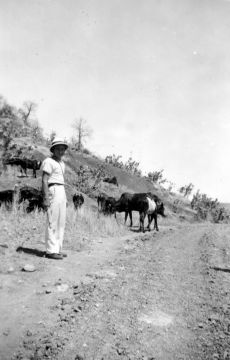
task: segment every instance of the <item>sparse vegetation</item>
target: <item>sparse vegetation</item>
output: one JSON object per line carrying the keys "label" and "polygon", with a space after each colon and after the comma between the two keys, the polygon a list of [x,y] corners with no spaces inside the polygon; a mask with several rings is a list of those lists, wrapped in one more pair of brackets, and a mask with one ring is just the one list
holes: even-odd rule
{"label": "sparse vegetation", "polygon": [[17,109],[17,108],[11,105],[1,96],[0,99],[0,138],[3,151],[2,158],[6,156],[12,142],[15,138],[29,136],[34,144],[44,142],[43,131],[37,119],[35,118],[36,104],[28,101],[24,103],[22,108]]}
{"label": "sparse vegetation", "polygon": [[91,155],[90,149],[89,151],[87,148],[83,148],[83,152],[82,150],[83,154],[90,155]]}
{"label": "sparse vegetation", "polygon": [[122,169],[124,166],[123,162],[120,160],[122,157],[121,155],[117,155],[113,154],[114,155],[107,155],[105,158],[105,163],[109,164],[115,167]]}
{"label": "sparse vegetation", "polygon": [[226,209],[220,205],[218,199],[213,199],[205,194],[202,193],[201,194],[199,190],[193,196],[191,203],[191,205],[192,209],[196,210],[197,214],[196,216],[198,220],[210,220],[216,223],[226,220],[227,222],[229,219],[229,215]]}
{"label": "sparse vegetation", "polygon": [[22,108],[19,108],[18,113],[19,118],[23,121],[24,128],[23,130],[24,136],[28,136],[30,135],[30,131],[31,123],[34,123],[32,122],[36,121],[36,116],[37,104],[31,101],[25,101],[23,104]]}
{"label": "sparse vegetation", "polygon": [[[183,201],[180,207],[176,195],[173,191],[175,184],[169,181],[164,178],[163,169],[149,172],[147,176],[142,176],[139,166],[140,164],[130,156],[126,162],[122,161],[122,156],[113,154],[105,157],[104,164],[98,159],[87,149],[83,146],[87,138],[91,135],[92,131],[89,127],[84,119],[80,118],[75,120],[72,125],[75,131],[72,138],[69,141],[70,146],[66,156],[67,172],[67,182],[69,186],[75,190],[86,194],[93,199],[100,190],[102,180],[107,177],[117,176],[116,171],[111,169],[109,165],[124,171],[123,175],[119,171],[119,176],[123,179],[119,185],[119,187],[113,195],[118,196],[125,185],[133,191],[149,191],[151,185],[155,192],[155,184],[162,185],[168,183],[168,189],[165,185],[162,189],[165,198],[170,197],[173,213],[179,213],[183,207]],[[55,129],[51,132],[49,138],[44,141],[43,135],[43,131],[36,117],[36,111],[37,107],[36,103],[29,101],[24,102],[21,108],[17,108],[11,105],[2,97],[0,97],[0,137],[2,150],[1,154],[2,160],[12,154],[17,157],[33,156],[34,144],[46,144],[48,147],[56,134]],[[201,220],[211,220],[215,222],[219,222],[228,219],[228,215],[226,209],[219,204],[218,199],[214,200],[203,194],[198,191],[193,197],[191,206],[197,213],[197,218]],[[190,182],[188,185],[182,186],[179,190],[186,200],[192,192],[194,185]],[[26,151],[22,146],[18,146],[14,139],[28,139],[28,143]],[[132,178],[129,174],[138,176],[140,179],[140,185],[135,185],[136,178]],[[76,161],[75,156],[89,155],[83,157],[80,163]],[[14,170],[11,183],[16,181],[16,174]],[[4,164],[1,168],[1,173],[7,174]],[[81,154],[77,155],[73,150],[77,150]],[[110,187],[107,192],[111,192]]]}
{"label": "sparse vegetation", "polygon": [[163,171],[165,170],[161,169],[163,170],[150,172],[149,171],[148,176],[147,174],[149,180],[154,183],[162,184],[166,182],[167,181],[163,176]]}
{"label": "sparse vegetation", "polygon": [[128,161],[124,164],[124,169],[130,173],[134,175],[141,176],[141,170],[139,168],[139,162],[137,162],[130,157],[129,157]]}
{"label": "sparse vegetation", "polygon": [[72,139],[72,143],[74,143],[76,150],[81,151],[83,150],[83,146],[87,138],[89,138],[92,134],[92,130],[88,125],[85,119],[81,118],[79,119],[75,119],[72,125],[73,128],[76,133],[76,136],[73,136]]}
{"label": "sparse vegetation", "polygon": [[172,195],[174,193],[175,187],[176,186],[175,183],[174,183],[170,181],[166,180],[165,185],[167,182],[168,187],[167,185],[166,189],[168,192],[168,193]]}
{"label": "sparse vegetation", "polygon": [[119,220],[116,220],[114,216],[105,216],[99,213],[88,208],[84,207],[78,211],[75,210],[72,205],[68,209],[67,215],[66,238],[67,243],[72,249],[74,246],[73,238],[74,239],[78,233],[80,237],[85,237],[89,239],[97,237],[101,237],[108,236],[112,237],[127,234],[127,228],[123,224],[123,218],[119,217]]}
{"label": "sparse vegetation", "polygon": [[122,156],[113,154],[114,155],[109,155],[105,157],[105,163],[110,164],[115,167],[125,170],[133,175],[141,176],[141,171],[139,168],[139,163],[132,159],[132,157],[128,157],[130,158],[124,164],[121,160]]}
{"label": "sparse vegetation", "polygon": [[104,165],[98,166],[96,168],[92,168],[88,166],[84,166],[80,165],[78,170],[76,172],[76,176],[77,176],[73,183],[77,190],[91,196],[93,192],[97,189],[100,182],[104,177],[108,176],[108,173],[105,168]]}
{"label": "sparse vegetation", "polygon": [[[72,249],[79,250],[86,245],[89,245],[90,239],[97,237],[124,235],[128,230],[123,224],[123,217],[120,217],[118,221],[114,217],[106,217],[88,208],[83,208],[77,212],[71,203],[67,210],[67,217],[65,239],[65,246]],[[26,247],[28,243],[39,244],[43,247],[45,233],[44,232],[44,225],[46,221],[46,213],[35,211],[29,214],[26,213],[23,206],[15,207],[9,211],[4,206],[0,207],[1,228],[2,230],[0,238],[0,243],[5,243],[6,237],[8,247],[13,250],[20,246]]]}
{"label": "sparse vegetation", "polygon": [[2,145],[1,143],[3,150],[3,157],[4,157],[11,143],[14,138],[21,135],[23,127],[23,123],[19,117],[17,116],[17,112],[16,108],[8,104],[6,100],[2,97],[0,97],[0,138]]}
{"label": "sparse vegetation", "polygon": [[188,183],[190,184],[180,187],[179,192],[185,197],[189,197],[187,196],[191,195],[192,192],[194,188],[194,185],[192,183]]}

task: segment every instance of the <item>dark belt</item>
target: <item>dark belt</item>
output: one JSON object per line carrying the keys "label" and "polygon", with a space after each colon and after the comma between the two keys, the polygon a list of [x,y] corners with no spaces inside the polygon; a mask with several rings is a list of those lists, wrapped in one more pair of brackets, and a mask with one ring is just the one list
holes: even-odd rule
{"label": "dark belt", "polygon": [[49,185],[48,183],[48,188],[52,187],[50,186],[59,185],[63,185],[65,184],[55,183],[50,183]]}

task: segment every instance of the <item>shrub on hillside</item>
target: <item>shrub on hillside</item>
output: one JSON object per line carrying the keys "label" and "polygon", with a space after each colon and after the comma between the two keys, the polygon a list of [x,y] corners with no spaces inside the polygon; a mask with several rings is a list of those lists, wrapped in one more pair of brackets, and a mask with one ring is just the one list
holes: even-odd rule
{"label": "shrub on hillside", "polygon": [[193,196],[193,198],[191,202],[191,207],[197,212],[196,216],[198,220],[206,220],[210,219],[212,221],[216,223],[221,222],[219,221],[229,220],[229,215],[227,211],[224,207],[220,206],[218,199],[213,200],[213,199],[209,197],[205,194],[200,193],[199,190]]}
{"label": "shrub on hillside", "polygon": [[175,199],[173,202],[172,211],[175,213],[177,213],[181,204],[181,201],[179,199]]}
{"label": "shrub on hillside", "polygon": [[91,155],[90,149],[89,151],[87,148],[84,148],[82,152],[84,153],[82,154]]}
{"label": "shrub on hillside", "polygon": [[149,172],[147,176],[148,176],[148,178],[151,182],[156,183],[162,184],[166,182],[167,180],[163,178],[163,171],[165,170],[161,169],[163,170],[157,171]]}
{"label": "shrub on hillside", "polygon": [[100,181],[102,180],[109,175],[106,170],[104,165],[97,166],[96,168],[91,168],[88,166],[83,166],[81,165],[76,173],[77,174],[77,178],[75,182],[74,181],[74,186],[76,186],[77,190],[86,194],[90,196],[94,193],[94,191],[98,189]]}
{"label": "shrub on hillside", "polygon": [[29,136],[34,143],[40,142],[44,140],[43,135],[43,131],[38,122],[35,118],[31,117],[35,112],[36,106],[33,102],[25,102],[22,108],[17,109],[17,108],[11,105],[0,95],[0,139],[2,143],[3,153],[3,157],[9,148],[12,141],[15,137],[22,137]]}
{"label": "shrub on hillside", "polygon": [[191,195],[193,188],[194,190],[194,186],[191,182],[190,184],[180,187],[179,192],[185,197],[189,197],[187,196]]}
{"label": "shrub on hillside", "polygon": [[132,159],[132,157],[129,157],[128,161],[124,163],[120,160],[122,157],[121,155],[117,155],[113,154],[114,155],[110,155],[106,156],[105,161],[105,163],[110,164],[115,167],[125,170],[133,175],[141,176],[141,171],[139,168],[139,163]]}
{"label": "shrub on hillside", "polygon": [[23,123],[17,116],[17,109],[14,107],[8,104],[4,98],[0,97],[0,137],[4,154],[8,149],[14,137],[20,136],[22,133],[23,127]]}
{"label": "shrub on hillside", "polygon": [[130,173],[134,175],[141,176],[141,170],[139,168],[139,162],[137,162],[130,157],[129,157],[128,161],[124,164],[124,169]]}
{"label": "shrub on hillside", "polygon": [[105,157],[105,163],[109,164],[118,168],[121,168],[121,170],[124,166],[123,162],[120,160],[122,157],[121,155],[117,155],[113,154],[114,155],[109,155]]}
{"label": "shrub on hillside", "polygon": [[43,131],[43,130],[39,124],[38,121],[34,121],[30,126],[30,133],[31,139],[32,139],[34,143],[42,143],[44,142]]}

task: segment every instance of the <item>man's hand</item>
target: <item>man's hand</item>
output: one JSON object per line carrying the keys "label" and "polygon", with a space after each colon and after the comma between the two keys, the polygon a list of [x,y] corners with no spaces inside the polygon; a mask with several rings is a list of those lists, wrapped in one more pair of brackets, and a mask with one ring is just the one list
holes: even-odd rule
{"label": "man's hand", "polygon": [[43,206],[45,211],[47,211],[50,206],[50,202],[49,199],[45,198],[44,200],[43,198]]}

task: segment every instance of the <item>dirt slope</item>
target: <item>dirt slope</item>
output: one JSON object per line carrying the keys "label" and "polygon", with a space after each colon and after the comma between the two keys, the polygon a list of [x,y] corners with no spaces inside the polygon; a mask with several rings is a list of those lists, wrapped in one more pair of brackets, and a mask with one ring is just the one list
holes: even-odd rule
{"label": "dirt slope", "polygon": [[38,270],[32,273],[16,272],[12,274],[0,274],[1,286],[0,308],[5,310],[1,313],[0,332],[0,359],[90,359],[156,359],[160,360],[175,359],[228,359],[230,346],[230,298],[229,294],[230,276],[230,247],[228,241],[228,227],[224,225],[162,226],[160,233],[138,234],[134,232],[125,238],[111,239],[96,239],[88,248],[81,252],[69,252],[69,257],[65,260],[58,262],[25,253],[18,254],[23,262],[32,260]]}

